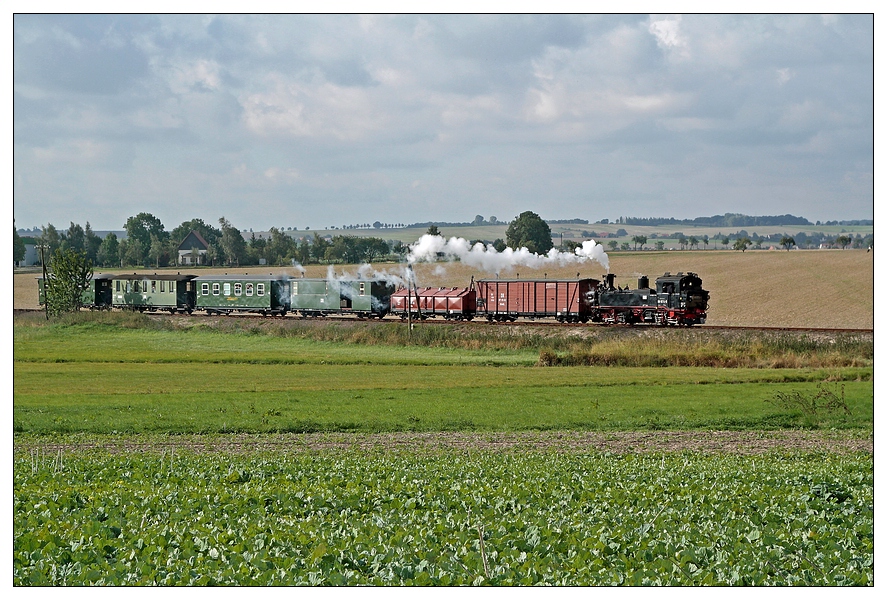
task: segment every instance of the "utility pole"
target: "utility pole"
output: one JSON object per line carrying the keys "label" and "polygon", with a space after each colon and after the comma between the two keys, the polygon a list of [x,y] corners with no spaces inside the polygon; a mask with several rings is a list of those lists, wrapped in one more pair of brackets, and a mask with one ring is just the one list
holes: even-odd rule
{"label": "utility pole", "polygon": [[43,290],[45,314],[46,320],[49,320],[48,311],[48,283],[45,256],[45,249],[47,249],[47,244],[40,244],[35,247],[40,251],[43,279]]}
{"label": "utility pole", "polygon": [[406,308],[408,317],[408,338],[411,339],[411,335],[413,327],[412,322],[412,314],[411,305],[412,295],[411,281],[413,273],[411,266],[408,266],[407,273],[407,284],[408,296]]}

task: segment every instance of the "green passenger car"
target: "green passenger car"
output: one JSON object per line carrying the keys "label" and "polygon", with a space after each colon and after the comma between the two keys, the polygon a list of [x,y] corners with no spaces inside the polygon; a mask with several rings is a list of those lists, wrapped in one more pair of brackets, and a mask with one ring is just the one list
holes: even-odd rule
{"label": "green passenger car", "polygon": [[205,311],[209,314],[226,314],[234,312],[251,312],[266,315],[284,315],[290,310],[290,281],[288,275],[245,275],[208,275],[196,277],[193,282],[196,293],[196,309]]}
{"label": "green passenger car", "polygon": [[[112,303],[112,276],[105,274],[97,274],[92,277],[87,287],[81,294],[81,306],[93,310],[110,310]],[[38,277],[38,297],[39,305],[43,306],[45,302],[44,278]]]}
{"label": "green passenger car", "polygon": [[195,298],[192,282],[194,275],[168,274],[134,274],[112,276],[112,306],[119,309],[155,312],[153,311],[182,312],[192,313],[195,305]]}
{"label": "green passenger car", "polygon": [[351,314],[363,318],[375,317],[382,318],[388,313],[390,306],[390,297],[395,289],[393,284],[381,280],[359,279],[314,279],[303,278],[291,280],[291,310],[300,312],[304,316],[322,316],[330,314]]}

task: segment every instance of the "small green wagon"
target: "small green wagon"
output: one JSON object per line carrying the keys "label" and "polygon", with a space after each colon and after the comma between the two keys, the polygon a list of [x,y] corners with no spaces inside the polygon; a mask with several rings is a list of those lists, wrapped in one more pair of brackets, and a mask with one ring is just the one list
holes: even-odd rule
{"label": "small green wagon", "polygon": [[394,285],[384,280],[376,279],[319,279],[301,278],[291,280],[291,309],[307,317],[316,317],[334,314],[350,314],[362,318],[382,318],[389,312],[391,295],[395,290]]}
{"label": "small green wagon", "polygon": [[[81,307],[93,310],[110,310],[112,305],[112,275],[104,274],[97,274],[92,277],[89,282],[87,288],[82,291],[81,296]],[[45,294],[44,281],[43,277],[38,277],[38,297],[39,305],[43,306],[45,302]]]}
{"label": "small green wagon", "polygon": [[227,275],[208,275],[196,277],[193,282],[196,292],[196,310],[206,311],[207,314],[228,314],[236,312],[258,313],[263,315],[284,316],[290,309],[290,280],[287,275],[261,274]]}
{"label": "small green wagon", "polygon": [[116,275],[112,277],[112,306],[120,309],[144,312],[166,311],[171,313],[182,312],[192,313],[195,303],[192,281],[195,275],[169,274],[134,274]]}

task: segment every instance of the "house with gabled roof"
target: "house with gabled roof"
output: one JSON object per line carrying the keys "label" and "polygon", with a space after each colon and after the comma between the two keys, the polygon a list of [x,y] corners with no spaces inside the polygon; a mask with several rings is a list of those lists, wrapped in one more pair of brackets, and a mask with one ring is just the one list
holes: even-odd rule
{"label": "house with gabled roof", "polygon": [[195,265],[206,264],[206,256],[209,245],[199,232],[192,230],[185,238],[178,247],[177,252],[178,256],[177,261],[179,265]]}

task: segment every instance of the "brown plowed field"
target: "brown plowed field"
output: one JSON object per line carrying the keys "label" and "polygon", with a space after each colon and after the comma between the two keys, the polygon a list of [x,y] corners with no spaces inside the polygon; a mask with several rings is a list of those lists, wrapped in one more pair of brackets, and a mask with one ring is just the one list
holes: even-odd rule
{"label": "brown plowed field", "polygon": [[459,432],[362,434],[344,433],[231,435],[219,436],[148,436],[145,440],[132,437],[97,436],[86,441],[50,441],[32,438],[15,441],[15,452],[31,452],[38,448],[46,453],[67,453],[100,449],[110,452],[229,452],[236,453],[262,451],[304,452],[346,450],[420,452],[450,450],[465,452],[502,452],[551,451],[633,453],[695,451],[709,453],[759,454],[770,451],[829,452],[873,452],[873,439],[858,433],[786,430],[782,431],[662,431],[640,432],[570,432],[476,433]]}
{"label": "brown plowed field", "polygon": [[[648,275],[652,284],[656,277],[667,271],[672,273],[692,271],[698,273],[711,294],[708,325],[872,329],[874,325],[874,253],[863,250],[775,250],[771,251],[695,250],[691,251],[646,251],[609,253],[610,272],[617,274],[617,285],[636,287],[638,275]],[[473,276],[478,279],[496,277],[459,263],[418,264],[415,269],[420,286],[466,287]],[[595,262],[585,265],[533,270],[524,267],[500,274],[501,278],[575,278],[578,272],[582,277],[599,278],[606,270]],[[14,275],[14,309],[38,308],[36,277],[40,274],[36,271]],[[296,277],[300,275],[297,270],[278,267],[249,267],[236,272],[285,272]],[[326,277],[327,266],[314,265],[307,267],[306,277]],[[232,272],[236,270],[223,268],[186,271],[201,274]],[[392,264],[375,265],[381,271],[398,272],[402,267]],[[356,273],[356,267],[336,266],[336,274]]]}

